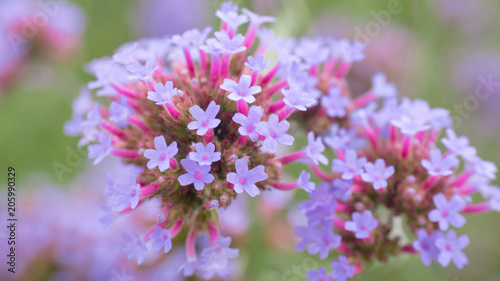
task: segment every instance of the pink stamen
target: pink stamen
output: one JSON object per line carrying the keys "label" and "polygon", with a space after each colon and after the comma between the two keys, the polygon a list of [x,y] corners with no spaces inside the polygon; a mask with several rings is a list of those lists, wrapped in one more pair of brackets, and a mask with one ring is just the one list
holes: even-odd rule
{"label": "pink stamen", "polygon": [[160,186],[158,182],[155,182],[145,187],[142,187],[140,190],[139,196],[144,197],[150,196],[154,194],[158,191]]}
{"label": "pink stamen", "polygon": [[275,182],[271,184],[272,186],[273,187],[279,190],[287,191],[295,189],[299,187],[296,182],[286,183]]}
{"label": "pink stamen", "polygon": [[185,48],[184,46],[183,51],[186,61],[187,66],[191,77],[195,77],[195,69],[191,56],[189,49],[186,46]]}
{"label": "pink stamen", "polygon": [[274,103],[269,106],[269,113],[274,113],[281,109],[281,108],[285,107],[286,104],[285,103],[283,100],[279,100],[281,101],[278,101]]}
{"label": "pink stamen", "polygon": [[134,150],[128,150],[114,149],[112,152],[112,154],[119,157],[132,159],[140,157],[138,151]]}
{"label": "pink stamen", "polygon": [[172,103],[166,103],[165,106],[171,117],[176,120],[179,120],[181,116],[181,114],[175,107]]}
{"label": "pink stamen", "polygon": [[364,107],[366,105],[371,102],[375,100],[376,98],[371,89],[370,91],[369,91],[361,96],[353,100],[351,105],[352,107],[352,109],[356,109]]}
{"label": "pink stamen", "polygon": [[129,116],[128,121],[129,119],[129,122],[135,125],[142,130],[146,134],[151,136],[152,134],[149,128],[139,119],[133,116]]}
{"label": "pink stamen", "polygon": [[277,160],[279,161],[284,165],[291,163],[304,158],[307,157],[307,153],[304,151],[299,151],[281,157]]}
{"label": "pink stamen", "polygon": [[481,202],[483,203],[474,204],[470,204],[465,207],[462,211],[465,214],[474,214],[486,212],[491,210],[491,208],[488,202]]}
{"label": "pink stamen", "polygon": [[237,108],[238,112],[246,116],[248,113],[248,104],[247,102],[243,100],[239,100],[237,103]]}
{"label": "pink stamen", "polygon": [[186,247],[187,259],[188,261],[192,261],[196,260],[195,242],[197,233],[196,229],[192,229],[188,234],[186,242]]}

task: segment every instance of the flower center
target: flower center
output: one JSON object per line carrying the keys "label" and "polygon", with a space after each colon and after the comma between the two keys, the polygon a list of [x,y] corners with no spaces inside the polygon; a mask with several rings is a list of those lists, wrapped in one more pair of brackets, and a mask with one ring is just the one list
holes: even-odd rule
{"label": "flower center", "polygon": [[249,125],[246,127],[247,132],[251,133],[252,131],[253,133],[254,127],[250,125]]}
{"label": "flower center", "polygon": [[198,172],[195,172],[194,177],[198,180],[202,179],[203,175],[200,171],[196,171]]}
{"label": "flower center", "polygon": [[205,121],[202,122],[202,126],[205,127],[207,127],[209,123],[206,119]]}
{"label": "flower center", "polygon": [[246,182],[246,178],[241,177],[240,179],[239,177],[239,181],[238,179],[239,184],[244,185]]}
{"label": "flower center", "polygon": [[165,161],[168,157],[168,155],[166,154],[162,154],[160,158],[161,161]]}
{"label": "flower center", "polygon": [[203,155],[202,158],[203,161],[207,161],[208,160],[208,156],[207,155]]}
{"label": "flower center", "polygon": [[447,217],[448,216],[448,212],[445,210],[444,209],[441,213],[442,218],[443,217]]}
{"label": "flower center", "polygon": [[450,244],[446,244],[445,248],[446,248],[447,251],[451,251],[452,249],[451,245]]}

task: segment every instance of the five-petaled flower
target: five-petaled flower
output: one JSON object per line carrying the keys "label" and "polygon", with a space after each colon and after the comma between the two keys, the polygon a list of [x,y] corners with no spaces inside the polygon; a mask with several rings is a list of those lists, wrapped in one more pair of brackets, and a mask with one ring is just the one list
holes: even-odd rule
{"label": "five-petaled flower", "polygon": [[171,143],[168,147],[166,141],[163,135],[162,136],[158,136],[154,138],[155,149],[148,149],[144,151],[144,157],[150,159],[147,164],[148,169],[153,169],[158,166],[160,171],[163,172],[170,168],[170,162],[173,157],[178,153],[177,142],[175,141]]}
{"label": "five-petaled flower", "polygon": [[221,120],[216,118],[217,115],[220,109],[220,105],[217,105],[213,100],[207,107],[206,111],[204,111],[197,105],[192,106],[194,107],[189,108],[190,114],[194,117],[195,121],[190,122],[188,125],[188,129],[193,130],[197,130],[197,134],[201,136],[206,134],[209,129],[215,128],[220,124]]}
{"label": "five-petaled flower", "polygon": [[361,239],[368,238],[370,235],[370,231],[376,228],[378,224],[378,220],[374,218],[372,213],[369,209],[362,212],[364,213],[354,212],[352,215],[352,221],[345,221],[345,229],[349,231],[355,232],[355,237]]}
{"label": "five-petaled flower", "polygon": [[293,145],[294,137],[284,133],[290,128],[290,123],[285,120],[280,122],[278,116],[275,114],[271,114],[267,122],[261,122],[258,124],[256,129],[258,133],[264,136],[265,138],[263,145],[269,152],[275,153],[277,150],[277,144],[280,143],[287,145]]}
{"label": "five-petaled flower", "polygon": [[439,222],[439,227],[442,231],[446,231],[450,224],[458,228],[462,227],[466,221],[464,217],[459,213],[467,204],[466,200],[460,197],[460,195],[456,194],[448,201],[443,193],[437,193],[433,198],[434,203],[436,208],[429,212],[429,220],[433,222]]}
{"label": "five-petaled flower", "polygon": [[178,177],[178,180],[181,185],[184,186],[191,184],[194,184],[195,189],[199,191],[204,189],[206,183],[207,184],[212,183],[215,179],[213,175],[209,173],[212,168],[208,165],[200,165],[196,162],[192,160],[188,159],[182,159],[181,164],[187,172],[184,174]]}
{"label": "five-petaled flower", "polygon": [[260,189],[254,184],[267,179],[269,174],[265,173],[265,168],[262,164],[250,170],[248,168],[248,162],[246,158],[242,158],[235,161],[236,172],[231,172],[227,174],[227,182],[234,184],[234,188],[235,192],[240,193],[246,191],[249,195],[253,197],[260,194]]}
{"label": "five-petaled flower", "polygon": [[252,80],[251,76],[243,74],[240,78],[238,83],[230,79],[224,79],[224,83],[219,87],[231,93],[226,97],[229,99],[235,101],[243,100],[248,103],[252,103],[256,101],[254,95],[261,92],[261,86],[251,86],[251,80]]}

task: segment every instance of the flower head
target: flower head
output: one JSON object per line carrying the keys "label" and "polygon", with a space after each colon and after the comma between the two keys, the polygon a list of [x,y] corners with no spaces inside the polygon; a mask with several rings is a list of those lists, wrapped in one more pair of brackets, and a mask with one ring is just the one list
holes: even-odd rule
{"label": "flower head", "polygon": [[271,61],[264,61],[265,57],[261,54],[257,54],[255,57],[251,56],[247,57],[247,62],[243,63],[254,72],[259,72],[270,67],[271,63]]}
{"label": "flower head", "polygon": [[230,79],[225,79],[223,84],[220,87],[220,88],[229,92],[228,99],[235,101],[243,100],[248,103],[254,103],[255,99],[254,95],[261,92],[261,86],[251,86],[251,77],[245,74],[240,77],[239,84]]}
{"label": "flower head", "polygon": [[272,113],[267,122],[261,122],[257,125],[256,132],[266,137],[263,144],[266,149],[271,152],[276,152],[277,148],[277,144],[280,143],[287,145],[293,145],[294,137],[284,133],[289,129],[290,125],[286,120],[280,122],[278,116]]}
{"label": "flower head", "polygon": [[164,136],[162,135],[154,138],[154,143],[155,149],[147,149],[144,153],[144,157],[148,158],[149,160],[147,164],[148,169],[153,169],[158,166],[160,171],[163,172],[170,168],[170,160],[178,153],[177,142],[172,142],[168,147]]}
{"label": "flower head", "polygon": [[249,108],[248,117],[239,112],[234,115],[232,119],[237,124],[241,125],[238,130],[241,135],[250,137],[251,140],[255,142],[259,139],[259,135],[256,130],[258,124],[259,124],[264,113],[264,108],[253,106]]}
{"label": "flower head", "polygon": [[441,175],[445,176],[449,175],[453,173],[452,169],[456,167],[459,162],[457,158],[452,154],[448,155],[443,158],[440,150],[437,148],[430,151],[430,161],[424,158],[421,162],[422,166],[426,168],[429,174],[434,176]]}
{"label": "flower head", "polygon": [[194,161],[189,159],[181,159],[181,165],[183,166],[187,173],[184,174],[178,177],[178,180],[181,185],[184,186],[191,184],[194,184],[195,189],[199,191],[205,189],[205,184],[211,184],[214,180],[214,176],[209,173],[212,168],[208,165],[200,165]]}
{"label": "flower head", "polygon": [[436,208],[429,212],[429,219],[433,222],[439,222],[439,227],[442,231],[446,231],[450,224],[454,226],[459,228],[463,226],[466,222],[465,218],[458,213],[467,205],[467,202],[458,195],[455,195],[448,201],[443,193],[438,193],[433,197],[433,201],[436,207]]}
{"label": "flower head", "polygon": [[435,243],[440,252],[439,253],[437,261],[444,267],[448,266],[451,260],[454,262],[457,268],[462,269],[464,265],[468,264],[468,259],[466,255],[461,251],[469,245],[469,239],[467,235],[462,235],[459,238],[454,230],[450,230],[450,231],[441,237],[437,239]]}
{"label": "flower head", "polygon": [[154,91],[149,91],[148,94],[147,98],[152,101],[159,105],[170,103],[173,97],[178,94],[178,89],[173,87],[173,83],[172,81],[168,81],[163,84],[161,82],[157,83],[154,87]]}
{"label": "flower head", "polygon": [[370,237],[370,231],[376,228],[378,224],[378,220],[374,218],[372,213],[370,210],[366,210],[362,213],[356,212],[352,214],[352,221],[345,222],[345,229],[349,231],[355,232],[355,237],[361,239]]}
{"label": "flower head", "polygon": [[197,135],[205,135],[209,129],[215,128],[220,124],[221,120],[216,118],[217,115],[220,109],[220,105],[217,105],[213,100],[207,107],[206,111],[203,111],[197,104],[189,109],[190,112],[195,119],[195,121],[190,122],[188,125],[188,129],[193,130],[197,130]]}
{"label": "flower head", "polygon": [[251,196],[253,197],[260,194],[260,190],[255,184],[268,178],[268,174],[264,171],[266,167],[260,165],[250,170],[248,168],[248,162],[246,158],[236,160],[235,164],[236,172],[231,172],[227,174],[227,181],[234,184],[234,189],[237,193],[241,193],[245,191]]}
{"label": "flower head", "polygon": [[432,259],[437,260],[440,251],[439,250],[436,245],[436,241],[438,238],[442,238],[443,234],[441,231],[437,230],[430,234],[424,229],[420,228],[417,232],[418,239],[413,242],[413,247],[416,251],[420,252],[421,258],[422,263],[428,267],[431,263]]}
{"label": "flower head", "polygon": [[373,186],[376,190],[387,187],[387,179],[394,174],[395,171],[393,166],[386,167],[385,160],[383,159],[377,159],[374,164],[367,162],[364,166],[366,172],[361,174],[363,181],[373,183]]}
{"label": "flower head", "polygon": [[190,152],[189,155],[189,159],[193,160],[197,162],[201,165],[210,165],[214,162],[219,161],[221,158],[221,152],[215,152],[215,145],[211,142],[206,145],[206,146],[202,143],[197,143],[195,146],[196,152]]}
{"label": "flower head", "polygon": [[332,261],[331,265],[332,270],[333,268],[332,277],[335,281],[344,281],[348,279],[348,278],[352,278],[354,274],[354,266],[349,265],[346,256],[339,256],[337,261]]}
{"label": "flower head", "polygon": [[153,250],[157,251],[163,248],[165,253],[169,252],[172,248],[172,244],[170,232],[166,229],[156,226],[154,227],[154,232],[150,232],[149,239],[153,240],[152,241],[152,246]]}
{"label": "flower head", "polygon": [[348,97],[341,97],[341,89],[337,87],[331,87],[328,92],[328,96],[323,96],[321,99],[321,106],[326,109],[328,116],[333,118],[338,117],[344,117],[346,114],[346,109],[350,102]]}
{"label": "flower head", "polygon": [[300,84],[295,83],[291,83],[289,89],[281,89],[284,97],[283,101],[289,106],[298,110],[302,111],[306,111],[308,107],[310,107],[316,104],[316,100],[307,92],[303,88]]}
{"label": "flower head", "polygon": [[365,157],[358,158],[355,150],[349,149],[345,153],[345,161],[338,159],[334,159],[333,162],[332,171],[342,173],[342,179],[350,180],[356,175],[360,175],[363,171],[363,167],[367,161]]}

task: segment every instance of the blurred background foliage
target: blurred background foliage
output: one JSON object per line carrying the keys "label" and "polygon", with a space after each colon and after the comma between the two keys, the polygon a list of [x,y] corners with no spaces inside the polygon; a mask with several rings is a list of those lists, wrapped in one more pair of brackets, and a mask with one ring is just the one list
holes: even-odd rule
{"label": "blurred background foliage", "polygon": [[[451,1],[443,0],[413,1],[398,1],[401,12],[391,15],[388,24],[383,26],[374,14],[387,9],[392,0],[352,1],[312,0],[242,0],[235,3],[261,13],[276,16],[279,21],[273,26],[279,36],[304,36],[323,35],[344,36],[354,39],[357,30],[364,30],[378,23],[380,31],[371,37],[367,49],[371,52],[367,62],[359,62],[352,72],[355,79],[381,68],[398,86],[401,96],[425,99],[434,107],[445,107],[455,117],[457,133],[468,136],[482,158],[500,164],[499,125],[500,87],[496,87],[488,98],[480,101],[476,109],[460,113],[456,106],[463,107],[481,81],[478,77],[492,75],[492,81],[500,81],[500,63],[499,2],[485,0],[477,1]],[[71,117],[71,102],[80,88],[93,78],[84,72],[84,65],[93,59],[109,55],[123,43],[163,32],[183,32],[176,29],[176,23],[182,20],[185,28],[219,24],[213,13],[221,1],[193,1],[179,13],[153,12],[147,7],[156,1],[116,0],[74,0],[87,12],[87,28],[81,48],[75,55],[62,61],[47,63],[47,53],[38,53],[32,56],[17,78],[0,96],[0,167],[15,166],[18,171],[19,188],[23,188],[22,182],[36,175],[36,181],[50,180],[62,184],[70,182],[77,173],[89,165],[89,161],[77,154],[76,139],[63,135],[63,123]],[[469,217],[468,223],[460,232],[470,235],[471,243],[466,250],[470,263],[464,270],[458,271],[452,266],[444,270],[434,262],[429,268],[422,265],[418,256],[401,256],[384,264],[373,265],[359,280],[500,280],[500,217],[496,212]],[[242,250],[242,255],[248,264],[246,274],[249,280],[305,280],[304,270],[317,263],[318,259],[311,260],[307,254],[269,248],[265,229],[258,220],[254,220],[247,248]],[[54,163],[66,164],[69,169],[59,178],[54,168]],[[366,90],[366,86],[358,85],[354,89]],[[5,173],[1,172],[1,182],[5,182]],[[162,1],[170,3],[182,1]]]}

